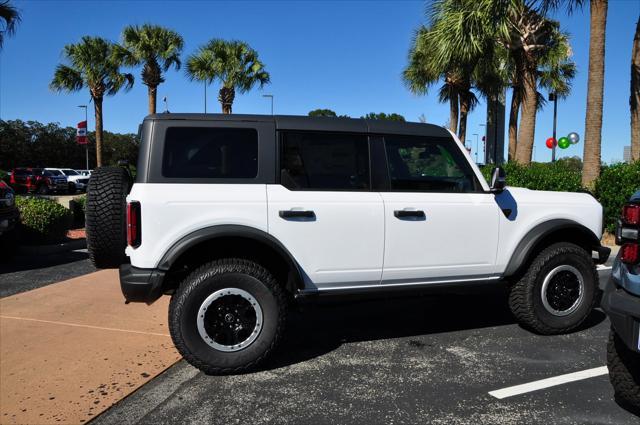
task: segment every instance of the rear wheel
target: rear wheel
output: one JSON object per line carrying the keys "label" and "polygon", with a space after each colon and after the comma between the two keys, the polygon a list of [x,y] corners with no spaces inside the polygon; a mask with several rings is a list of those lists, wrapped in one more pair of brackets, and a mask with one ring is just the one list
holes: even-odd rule
{"label": "rear wheel", "polygon": [[616,399],[622,404],[633,409],[635,411],[640,412],[640,354],[630,350],[618,336],[613,328],[611,329],[607,348],[607,364],[609,371],[609,377],[615,392]]}
{"label": "rear wheel", "polygon": [[196,270],[182,282],[172,297],[169,312],[169,326],[174,343],[179,351],[188,362],[208,374],[240,373],[253,369],[265,360],[274,349],[279,341],[284,327],[286,312],[284,295],[282,289],[267,270],[258,264],[242,259],[223,259],[206,264]]}
{"label": "rear wheel", "polygon": [[543,250],[533,261],[523,277],[510,288],[509,301],[510,309],[520,324],[540,334],[559,334],[568,332],[578,327],[591,312],[595,304],[598,278],[595,266],[591,257],[587,251],[577,245],[569,243],[556,243]]}
{"label": "rear wheel", "polygon": [[94,171],[89,183],[86,205],[86,223],[87,247],[93,264],[99,268],[116,268],[125,261],[126,235],[126,198],[130,185],[130,179],[127,171],[119,167],[102,167]]}

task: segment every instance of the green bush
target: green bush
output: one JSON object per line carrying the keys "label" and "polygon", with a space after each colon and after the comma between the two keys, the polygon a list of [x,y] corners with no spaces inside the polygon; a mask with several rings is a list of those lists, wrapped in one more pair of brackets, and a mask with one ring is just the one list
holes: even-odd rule
{"label": "green bush", "polygon": [[54,243],[62,241],[70,227],[72,219],[72,212],[56,202],[46,199],[20,196],[16,198],[16,202],[21,214],[21,234],[24,242],[33,244],[50,243]]}
{"label": "green bush", "polygon": [[[581,173],[576,170],[575,166],[564,161],[558,161],[554,163],[532,163],[527,167],[514,162],[505,163],[503,167],[507,175],[507,186],[528,188],[534,190],[563,191],[582,191],[581,180]],[[493,167],[492,165],[482,166],[482,172],[489,183]]]}
{"label": "green bush", "polygon": [[602,167],[601,173],[594,186],[594,194],[604,208],[605,226],[606,230],[613,232],[623,205],[635,191],[640,190],[640,161],[631,164],[621,163]]}
{"label": "green bush", "polygon": [[73,199],[71,203],[71,208],[73,215],[73,221],[74,225],[80,227],[84,226],[85,221],[86,201],[86,195],[82,195]]}

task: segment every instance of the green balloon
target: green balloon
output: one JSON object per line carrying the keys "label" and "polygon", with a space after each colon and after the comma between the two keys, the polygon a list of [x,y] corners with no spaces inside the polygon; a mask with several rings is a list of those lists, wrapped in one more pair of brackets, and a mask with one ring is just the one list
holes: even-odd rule
{"label": "green balloon", "polygon": [[571,144],[570,140],[566,137],[560,137],[562,138],[558,139],[558,147],[562,148],[560,149],[564,149],[568,148]]}

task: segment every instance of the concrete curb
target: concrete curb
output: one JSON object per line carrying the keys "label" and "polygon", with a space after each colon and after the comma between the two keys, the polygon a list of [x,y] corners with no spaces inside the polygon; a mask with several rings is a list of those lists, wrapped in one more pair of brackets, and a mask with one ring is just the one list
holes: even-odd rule
{"label": "concrete curb", "polygon": [[36,255],[47,255],[64,252],[82,249],[86,248],[86,239],[77,239],[62,243],[49,245],[21,246],[18,248],[17,255],[23,256]]}

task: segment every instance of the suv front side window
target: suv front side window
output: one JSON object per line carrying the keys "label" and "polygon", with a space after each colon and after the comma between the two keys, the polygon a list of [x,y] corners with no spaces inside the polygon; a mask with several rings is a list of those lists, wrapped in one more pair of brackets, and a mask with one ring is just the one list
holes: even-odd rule
{"label": "suv front side window", "polygon": [[454,193],[477,192],[480,186],[474,173],[453,139],[415,136],[385,136],[385,144],[391,187],[391,191],[418,192],[433,192]]}
{"label": "suv front side window", "polygon": [[366,135],[339,133],[307,132],[285,132],[282,137],[280,160],[280,181],[282,185],[291,190],[355,191],[370,191],[368,139]]}

